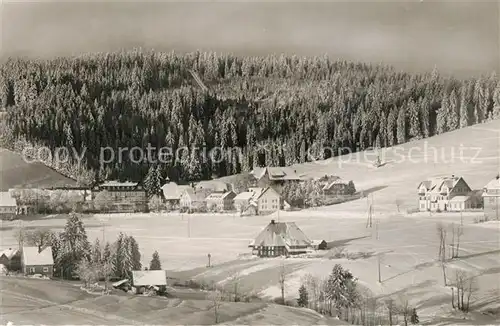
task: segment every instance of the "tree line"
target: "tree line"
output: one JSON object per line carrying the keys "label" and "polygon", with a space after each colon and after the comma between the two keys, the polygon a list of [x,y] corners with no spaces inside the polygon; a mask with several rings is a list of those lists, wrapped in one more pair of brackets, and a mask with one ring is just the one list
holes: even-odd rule
{"label": "tree line", "polygon": [[[431,73],[415,74],[400,72],[386,66],[332,60],[327,57],[305,57],[278,55],[259,57],[238,57],[234,55],[196,52],[187,54],[131,51],[44,60],[10,59],[0,67],[0,107],[6,107],[6,118],[1,119],[1,146],[20,150],[27,145],[74,148],[80,153],[86,148],[83,166],[75,167],[74,161],[57,168],[74,177],[84,174],[82,183],[111,178],[140,181],[150,169],[150,164],[137,164],[125,156],[124,161],[100,164],[100,147],[111,147],[168,147],[174,150],[187,146],[211,149],[240,147],[243,154],[228,154],[224,160],[205,158],[197,151],[185,152],[172,162],[165,162],[155,165],[162,176],[175,180],[197,180],[249,171],[254,166],[284,166],[374,147],[394,146],[415,139],[424,138],[500,117],[500,84],[495,74],[464,80],[441,76],[435,68]],[[204,90],[194,83],[190,70],[195,70],[210,90]]]}

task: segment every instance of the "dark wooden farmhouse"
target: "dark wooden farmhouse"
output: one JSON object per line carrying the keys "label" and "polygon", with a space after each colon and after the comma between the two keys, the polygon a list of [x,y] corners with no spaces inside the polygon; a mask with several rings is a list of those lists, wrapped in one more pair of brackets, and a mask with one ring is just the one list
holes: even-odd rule
{"label": "dark wooden farmhouse", "polygon": [[311,247],[312,242],[294,222],[275,222],[275,220],[271,220],[269,224],[256,238],[249,246],[252,250],[253,254],[263,257],[271,257],[295,255],[306,253]]}

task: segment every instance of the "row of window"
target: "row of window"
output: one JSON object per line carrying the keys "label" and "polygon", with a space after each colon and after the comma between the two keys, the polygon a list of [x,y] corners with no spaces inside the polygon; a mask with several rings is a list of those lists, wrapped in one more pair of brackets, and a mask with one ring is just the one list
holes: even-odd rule
{"label": "row of window", "polygon": [[[273,199],[269,202],[273,203],[277,203],[279,201],[277,199]],[[262,199],[262,203],[266,203],[269,201],[266,199]]]}
{"label": "row of window", "polygon": [[[269,205],[269,209],[276,209],[276,210],[278,209],[278,205]],[[263,211],[268,210],[268,205],[262,205],[261,207],[261,211],[262,209]]]}
{"label": "row of window", "polygon": [[[35,273],[36,271],[37,270],[33,267],[30,267],[29,269],[29,273]],[[48,272],[49,270],[49,268],[47,267],[43,267],[43,272]]]}

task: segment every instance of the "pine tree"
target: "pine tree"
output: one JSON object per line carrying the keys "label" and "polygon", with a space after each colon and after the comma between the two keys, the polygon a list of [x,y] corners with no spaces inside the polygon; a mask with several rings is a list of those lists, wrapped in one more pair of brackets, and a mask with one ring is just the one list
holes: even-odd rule
{"label": "pine tree", "polygon": [[478,79],[474,87],[474,98],[475,102],[474,109],[474,123],[480,123],[484,120],[486,113],[483,109],[485,101],[485,96],[482,84],[480,80]]}
{"label": "pine tree", "polygon": [[94,264],[102,262],[103,259],[101,250],[101,246],[98,238],[96,238],[92,248],[91,258],[91,262]]}
{"label": "pine tree", "polygon": [[436,123],[437,134],[441,134],[447,131],[447,126],[448,114],[449,110],[448,97],[444,96],[442,101],[441,106],[438,110],[437,114]]}
{"label": "pine tree", "polygon": [[149,199],[150,198],[161,193],[162,181],[161,173],[159,167],[160,166],[155,166],[151,165],[149,169],[145,179],[144,182],[144,187]]}
{"label": "pine tree", "polygon": [[469,113],[469,102],[467,86],[466,85],[462,85],[460,92],[460,120],[459,124],[460,128],[462,128],[466,127],[470,124]]}
{"label": "pine tree", "polygon": [[157,251],[155,251],[152,256],[152,259],[150,263],[149,270],[161,270],[161,263],[159,255]]}
{"label": "pine tree", "polygon": [[352,180],[351,179],[348,183],[347,188],[347,193],[350,195],[354,195],[356,193],[356,189],[354,184]]}
{"label": "pine tree", "polygon": [[387,132],[387,136],[388,146],[392,146],[391,147],[395,145],[394,131],[396,128],[396,115],[395,110],[397,109],[392,109],[389,114],[387,120],[387,126],[386,130]]}
{"label": "pine tree", "polygon": [[500,119],[500,83],[499,81],[495,89],[493,97],[493,119]]}
{"label": "pine tree", "polygon": [[430,115],[429,117],[430,109],[430,105],[429,101],[426,96],[425,98],[421,98],[421,100],[419,103],[420,110],[420,114],[422,125],[422,129],[423,137],[425,138],[429,137],[431,133],[430,130]]}
{"label": "pine tree", "polygon": [[417,314],[416,308],[413,308],[412,311],[410,318],[411,325],[412,324],[419,324],[419,318]]}
{"label": "pine tree", "polygon": [[302,284],[299,289],[299,298],[297,299],[297,303],[299,307],[307,307],[308,305],[308,293],[306,287]]}
{"label": "pine tree", "polygon": [[105,246],[103,251],[102,258],[104,262],[108,262],[110,261],[112,257],[111,246],[109,242],[107,242]]}
{"label": "pine tree", "polygon": [[131,235],[129,238],[128,236],[128,242],[131,261],[131,266],[133,270],[141,270],[142,266],[141,261],[141,256],[138,243],[137,242]]}
{"label": "pine tree", "polygon": [[455,90],[453,90],[450,95],[449,106],[448,118],[447,123],[447,129],[448,131],[452,131],[458,129],[459,124],[458,107],[458,102]]}
{"label": "pine tree", "polygon": [[419,112],[418,108],[416,104],[412,99],[409,103],[408,107],[409,121],[409,135],[414,138],[419,139],[422,137],[420,126]]}
{"label": "pine tree", "polygon": [[128,253],[127,254],[126,240],[126,236],[120,232],[117,239],[114,244],[114,250],[112,258],[112,262],[114,274],[118,277],[121,278],[127,277],[127,272],[126,270],[127,266],[126,261]]}
{"label": "pine tree", "polygon": [[66,223],[65,229],[61,234],[61,247],[60,249],[61,255],[58,259],[63,262],[63,266],[61,266],[64,270],[64,275],[70,276],[74,272],[78,262],[83,259],[90,260],[90,245],[83,223],[78,215],[72,212]]}
{"label": "pine tree", "polygon": [[402,106],[399,111],[398,117],[397,120],[397,143],[400,144],[404,143],[406,140],[406,114],[404,106]]}

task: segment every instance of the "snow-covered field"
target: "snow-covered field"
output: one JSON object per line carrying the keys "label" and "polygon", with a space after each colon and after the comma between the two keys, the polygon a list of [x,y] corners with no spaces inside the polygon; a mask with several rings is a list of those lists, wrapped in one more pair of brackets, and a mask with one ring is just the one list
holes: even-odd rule
{"label": "snow-covered field", "polygon": [[[132,235],[138,240],[143,256],[143,263],[147,264],[154,250],[158,250],[165,269],[178,271],[207,266],[207,254],[211,253],[213,268],[199,272],[198,279],[227,282],[235,269],[248,287],[270,297],[279,296],[278,277],[281,259],[243,259],[238,256],[249,252],[247,245],[271,220],[294,221],[312,239],[322,239],[344,247],[350,253],[363,252],[369,257],[354,260],[306,259],[286,259],[288,275],[286,292],[288,296],[295,297],[303,274],[310,273],[322,277],[327,276],[335,263],[340,263],[357,277],[359,281],[378,295],[404,295],[419,311],[419,315],[428,319],[437,316],[447,316],[450,310],[450,290],[443,286],[442,270],[435,262],[438,250],[437,223],[460,223],[460,214],[446,213],[437,214],[421,213],[406,215],[406,209],[416,207],[416,190],[420,181],[432,176],[449,174],[462,175],[473,189],[480,189],[499,172],[500,121],[494,121],[427,139],[406,144],[399,149],[389,149],[381,158],[385,165],[375,170],[364,157],[348,162],[346,157],[296,166],[297,172],[312,175],[335,174],[354,181],[358,189],[370,193],[369,199],[374,205],[373,228],[366,228],[368,202],[367,198],[333,206],[264,216],[241,218],[235,215],[207,214],[203,215],[157,214],[131,214],[97,215],[84,219],[91,240],[97,237],[112,241],[120,231]],[[482,216],[481,212],[463,214],[464,234],[461,239],[460,258],[448,263],[449,277],[453,277],[453,268],[464,269],[477,276],[479,290],[474,296],[473,309],[496,310],[500,309],[500,225],[496,222],[473,224],[474,219]],[[2,248],[16,245],[13,232],[20,222],[2,222]],[[47,226],[53,228],[63,228],[64,219],[48,218],[22,222],[25,227]],[[381,253],[381,272],[382,284],[378,284],[377,255]],[[399,213],[395,204],[396,199],[403,203]],[[374,235],[378,223],[378,238]],[[434,158],[434,150],[439,152]]]}

